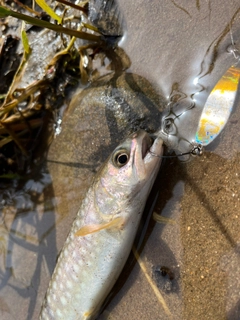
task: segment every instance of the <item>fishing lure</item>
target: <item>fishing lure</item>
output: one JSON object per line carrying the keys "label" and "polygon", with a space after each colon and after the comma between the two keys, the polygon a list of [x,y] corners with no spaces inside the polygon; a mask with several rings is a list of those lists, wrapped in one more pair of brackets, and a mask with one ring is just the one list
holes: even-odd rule
{"label": "fishing lure", "polygon": [[[229,68],[217,83],[209,95],[201,113],[199,121],[197,121],[196,130],[190,123],[189,113],[191,113],[191,117],[194,118],[197,110],[194,100],[190,101],[186,100],[172,104],[170,102],[170,107],[164,114],[162,118],[160,130],[155,134],[160,137],[161,137],[167,147],[175,151],[177,157],[188,155],[201,155],[203,152],[203,147],[209,145],[220,133],[222,131],[228,120],[232,111],[236,97],[238,89],[240,73],[240,69],[236,65]],[[174,157],[172,156],[163,156],[166,157]]]}
{"label": "fishing lure", "polygon": [[217,83],[211,92],[206,102],[201,115],[195,137],[196,142],[206,146],[212,142],[220,133],[223,129],[228,120],[232,110],[236,96],[239,82],[240,70],[239,68],[232,66],[226,72]]}

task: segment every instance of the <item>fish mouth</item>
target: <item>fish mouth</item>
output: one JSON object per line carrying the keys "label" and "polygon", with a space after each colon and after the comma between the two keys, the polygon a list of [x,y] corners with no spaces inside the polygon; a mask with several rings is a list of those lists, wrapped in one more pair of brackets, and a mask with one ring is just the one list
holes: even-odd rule
{"label": "fish mouth", "polygon": [[139,165],[145,164],[143,165],[145,166],[149,166],[150,164],[154,165],[154,163],[158,162],[163,152],[163,142],[161,138],[159,136],[153,135],[148,134],[146,131],[141,130],[131,135],[131,139],[135,140],[132,151],[133,161]]}
{"label": "fish mouth", "polygon": [[142,142],[142,159],[144,159],[149,152],[152,145],[153,145],[154,141],[154,139],[150,136],[147,134],[145,135],[144,136]]}

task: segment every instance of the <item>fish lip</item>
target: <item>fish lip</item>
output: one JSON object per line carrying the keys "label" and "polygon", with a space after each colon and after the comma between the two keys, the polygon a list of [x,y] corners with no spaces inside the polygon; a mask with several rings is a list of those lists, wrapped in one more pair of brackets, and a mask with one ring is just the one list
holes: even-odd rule
{"label": "fish lip", "polygon": [[163,151],[163,140],[160,136],[154,135],[146,135],[148,136],[144,136],[142,143],[142,158],[144,161],[151,156],[156,156],[158,157],[162,155]]}
{"label": "fish lip", "polygon": [[150,164],[152,165],[156,165],[163,152],[163,141],[158,135],[154,134],[150,134],[143,130],[139,130],[139,131],[132,134],[131,139],[137,139],[138,141],[138,145],[137,149],[132,150],[132,156],[131,154],[132,159],[135,159],[135,164],[137,163],[140,165],[144,164],[145,170]]}
{"label": "fish lip", "polygon": [[147,135],[144,135],[142,142],[142,159],[144,159],[147,155],[149,153],[150,149],[154,143],[155,139],[153,139],[150,135],[146,134]]}
{"label": "fish lip", "polygon": [[153,162],[157,161],[162,158],[161,157],[163,153],[163,139],[159,136],[154,135],[153,137],[152,135],[152,140],[153,142],[146,155],[144,159],[145,164],[146,164],[153,161]]}

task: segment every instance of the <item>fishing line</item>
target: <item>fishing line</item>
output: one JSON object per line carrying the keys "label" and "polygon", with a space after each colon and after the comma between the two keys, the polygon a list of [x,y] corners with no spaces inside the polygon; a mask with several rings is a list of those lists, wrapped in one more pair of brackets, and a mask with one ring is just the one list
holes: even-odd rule
{"label": "fishing line", "polygon": [[238,61],[233,65],[235,66],[237,65],[240,59],[240,57],[239,50],[236,48],[235,43],[233,37],[231,23],[229,23],[229,32],[231,40],[232,45],[229,46],[227,50],[228,50],[229,53],[233,54],[234,58]]}
{"label": "fishing line", "polygon": [[203,153],[203,145],[201,144],[197,144],[199,145],[194,146],[192,150],[188,152],[184,153],[176,154],[178,155],[168,156],[163,156],[157,155],[153,152],[150,150],[149,149],[150,154],[156,157],[161,158],[172,158],[179,157],[187,155],[197,156],[201,156]]}
{"label": "fishing line", "polygon": [[229,26],[229,32],[231,41],[231,45],[227,48],[227,51],[232,54],[233,54],[234,58],[238,61],[233,65],[236,66],[240,60],[240,55],[239,51],[236,47],[233,37],[232,26],[232,22],[233,24],[234,20],[230,19]]}

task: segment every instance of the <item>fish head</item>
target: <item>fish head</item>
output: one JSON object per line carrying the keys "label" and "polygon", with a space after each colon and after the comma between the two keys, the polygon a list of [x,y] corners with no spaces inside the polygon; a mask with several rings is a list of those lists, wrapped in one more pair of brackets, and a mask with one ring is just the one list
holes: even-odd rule
{"label": "fish head", "polygon": [[114,193],[119,196],[128,194],[134,190],[137,191],[143,187],[147,183],[153,182],[160,166],[163,149],[163,143],[161,138],[159,137],[153,140],[147,132],[141,130],[132,134],[115,149],[108,160],[106,168],[105,182],[104,185],[107,186],[108,191],[112,194]]}

